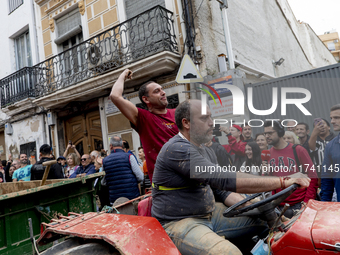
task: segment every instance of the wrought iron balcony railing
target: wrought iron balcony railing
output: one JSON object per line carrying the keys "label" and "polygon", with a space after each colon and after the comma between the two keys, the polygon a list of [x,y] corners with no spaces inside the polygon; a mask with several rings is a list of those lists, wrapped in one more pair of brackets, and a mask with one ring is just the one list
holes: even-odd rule
{"label": "wrought iron balcony railing", "polygon": [[142,13],[137,16],[126,21],[59,54],[37,65],[40,71],[36,87],[36,97],[42,97],[58,90],[75,84],[118,68],[127,64],[155,54],[162,51],[178,52],[178,48],[172,19],[173,13],[160,6],[155,7]]}
{"label": "wrought iron balcony railing", "polygon": [[13,103],[30,97],[35,98],[35,86],[37,82],[37,74],[38,72],[36,67],[25,67],[14,73],[0,80],[1,107],[6,107]]}
{"label": "wrought iron balcony railing", "polygon": [[173,19],[173,13],[160,6],[157,6],[148,10],[81,43],[32,67],[26,67],[0,80],[1,106],[4,107],[28,97],[42,97],[62,89],[121,67],[125,65],[153,55],[160,52],[165,51],[178,52],[178,47],[174,30]]}

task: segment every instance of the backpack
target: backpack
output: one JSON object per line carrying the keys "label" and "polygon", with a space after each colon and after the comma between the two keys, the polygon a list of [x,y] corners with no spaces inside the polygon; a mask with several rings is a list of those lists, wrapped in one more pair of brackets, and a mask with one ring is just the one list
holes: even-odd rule
{"label": "backpack", "polygon": [[300,170],[301,173],[303,173],[303,168],[302,170],[301,164],[298,157],[296,149],[297,146],[303,146],[299,144],[295,144],[292,146],[295,159],[296,163],[296,167]]}

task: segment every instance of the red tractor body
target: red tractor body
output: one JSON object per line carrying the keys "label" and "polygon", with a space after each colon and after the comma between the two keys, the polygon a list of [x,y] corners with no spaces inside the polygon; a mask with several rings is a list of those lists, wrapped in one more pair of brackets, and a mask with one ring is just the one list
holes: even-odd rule
{"label": "red tractor body", "polygon": [[322,202],[311,200],[308,203],[306,208],[300,216],[296,219],[292,219],[291,221],[295,221],[286,233],[276,232],[272,239],[271,244],[273,255],[293,254],[306,255],[316,254],[320,255],[325,254],[340,254],[340,248],[338,251],[336,247],[332,247],[332,245],[340,244],[340,203],[332,202]]}

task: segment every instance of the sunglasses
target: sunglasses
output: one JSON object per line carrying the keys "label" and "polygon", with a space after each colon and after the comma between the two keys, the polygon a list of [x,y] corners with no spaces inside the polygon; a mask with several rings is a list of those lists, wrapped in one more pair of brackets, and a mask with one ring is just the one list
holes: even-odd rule
{"label": "sunglasses", "polygon": [[81,158],[81,161],[85,161],[90,158]]}

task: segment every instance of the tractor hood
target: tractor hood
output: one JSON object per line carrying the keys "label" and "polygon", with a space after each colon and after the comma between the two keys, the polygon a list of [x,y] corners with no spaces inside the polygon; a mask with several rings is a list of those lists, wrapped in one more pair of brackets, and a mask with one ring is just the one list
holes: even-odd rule
{"label": "tractor hood", "polygon": [[314,245],[316,249],[321,249],[336,250],[336,248],[321,243],[326,243],[331,245],[335,245],[336,243],[340,243],[340,202],[320,202],[312,200],[308,205],[312,209],[317,211],[312,228],[312,237]]}

